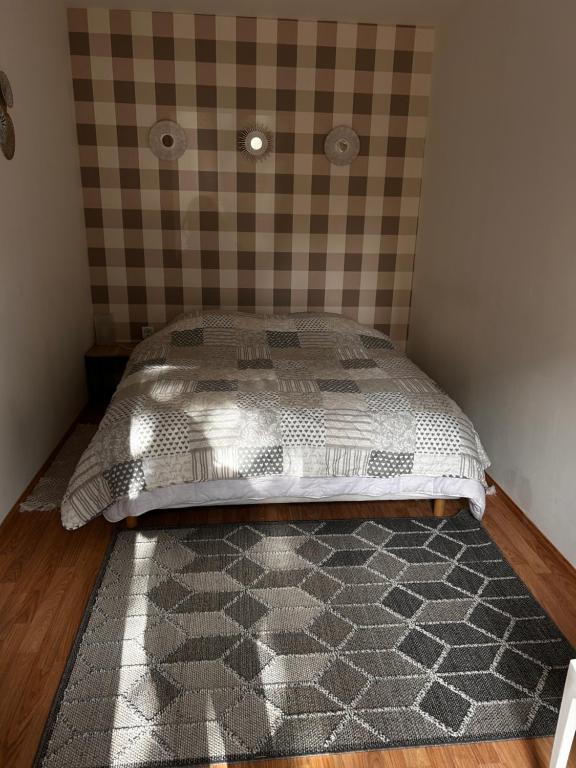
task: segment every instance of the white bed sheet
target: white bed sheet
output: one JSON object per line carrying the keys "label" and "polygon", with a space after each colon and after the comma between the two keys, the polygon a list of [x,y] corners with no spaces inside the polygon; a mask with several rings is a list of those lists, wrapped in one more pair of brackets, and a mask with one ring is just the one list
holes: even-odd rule
{"label": "white bed sheet", "polygon": [[136,498],[120,500],[109,507],[103,514],[109,522],[118,522],[130,516],[136,517],[155,509],[267,503],[282,503],[342,501],[372,501],[449,498],[465,498],[469,500],[471,513],[478,519],[482,518],[485,508],[485,487],[481,482],[472,479],[405,475],[390,478],[356,477],[292,477],[233,479],[214,480],[205,482],[178,484],[141,493]]}

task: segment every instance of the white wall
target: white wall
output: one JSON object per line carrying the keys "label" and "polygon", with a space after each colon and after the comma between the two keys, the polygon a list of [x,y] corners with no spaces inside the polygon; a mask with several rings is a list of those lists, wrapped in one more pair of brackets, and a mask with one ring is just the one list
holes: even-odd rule
{"label": "white wall", "polygon": [[415,276],[409,347],[412,356],[454,396],[474,420],[491,458],[493,477],[569,560],[576,564],[576,102],[574,96],[576,5],[572,0],[503,0],[496,2],[469,2],[438,37]]}
{"label": "white wall", "polygon": [[62,3],[50,0],[0,0],[0,69],[5,70],[11,80],[15,99],[14,109],[10,110],[16,129],[16,157],[9,162],[0,154],[0,520],[4,517],[65,432],[85,401],[83,353],[91,341],[91,313],[77,146],[75,135],[65,13]]}

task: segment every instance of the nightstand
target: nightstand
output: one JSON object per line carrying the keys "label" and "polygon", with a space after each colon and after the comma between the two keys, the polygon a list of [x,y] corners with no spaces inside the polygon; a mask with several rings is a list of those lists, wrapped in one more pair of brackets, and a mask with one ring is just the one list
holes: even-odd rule
{"label": "nightstand", "polygon": [[108,346],[95,345],[85,353],[85,363],[89,400],[90,405],[104,406],[109,403],[124,372],[128,360],[137,342],[127,342]]}

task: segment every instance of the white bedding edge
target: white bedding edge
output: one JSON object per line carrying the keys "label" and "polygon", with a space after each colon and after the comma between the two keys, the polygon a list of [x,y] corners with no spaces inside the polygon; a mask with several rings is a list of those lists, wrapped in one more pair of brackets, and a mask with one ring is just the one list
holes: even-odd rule
{"label": "white bedding edge", "polygon": [[373,501],[448,498],[469,498],[471,512],[480,521],[485,511],[485,487],[481,482],[472,479],[405,475],[390,478],[352,477],[293,477],[233,479],[212,480],[207,482],[178,484],[143,492],[133,499],[120,500],[111,505],[102,515],[110,522],[118,522],[130,516],[136,517],[153,510],[187,507],[268,503],[291,503],[315,501]]}

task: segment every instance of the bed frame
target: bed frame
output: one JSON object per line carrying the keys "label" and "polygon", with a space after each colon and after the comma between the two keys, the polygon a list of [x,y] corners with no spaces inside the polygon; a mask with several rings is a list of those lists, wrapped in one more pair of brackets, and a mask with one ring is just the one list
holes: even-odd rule
{"label": "bed frame", "polygon": [[[445,499],[438,498],[433,501],[434,512],[434,516],[439,517],[445,517]],[[125,519],[125,528],[132,529],[137,528],[138,524],[138,517],[130,516]]]}

